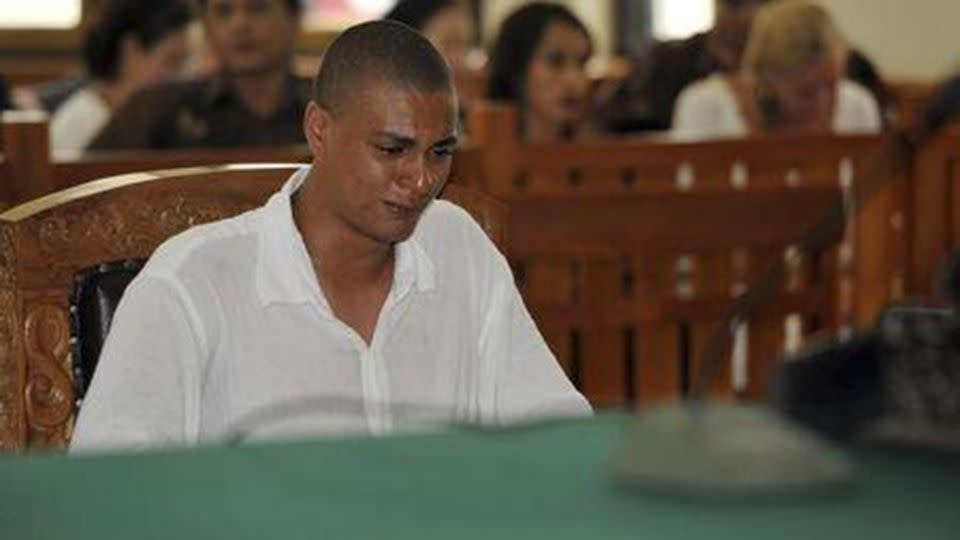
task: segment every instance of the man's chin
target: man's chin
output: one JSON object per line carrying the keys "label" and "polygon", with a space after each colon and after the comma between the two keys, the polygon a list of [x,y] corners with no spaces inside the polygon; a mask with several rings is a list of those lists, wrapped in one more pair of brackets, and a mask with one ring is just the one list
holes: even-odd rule
{"label": "man's chin", "polygon": [[409,239],[413,234],[415,230],[415,227],[410,227],[409,230],[393,231],[383,236],[386,242],[393,244],[403,242]]}

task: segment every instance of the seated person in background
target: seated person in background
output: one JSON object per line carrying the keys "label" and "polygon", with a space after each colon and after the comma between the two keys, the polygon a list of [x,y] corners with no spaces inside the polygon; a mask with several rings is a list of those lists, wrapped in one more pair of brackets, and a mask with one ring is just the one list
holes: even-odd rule
{"label": "seated person in background", "polygon": [[301,9],[299,0],[200,0],[199,5],[210,45],[217,54],[220,70],[217,74],[198,79],[161,85],[137,95],[115,114],[111,121],[90,145],[91,149],[147,148],[184,148],[287,144],[302,142],[301,118],[309,96],[309,83],[295,78],[291,71],[293,47],[299,26]]}
{"label": "seated person in background", "polygon": [[471,50],[475,32],[473,20],[466,4],[463,0],[399,0],[393,9],[384,16],[385,19],[401,22],[419,31],[435,46],[451,67],[455,75],[464,69],[468,54]]}
{"label": "seated person in background", "polygon": [[489,78],[486,96],[489,100],[506,102],[518,106],[520,127],[524,139],[533,142],[543,142],[575,139],[589,131],[587,114],[590,83],[585,66],[592,53],[592,41],[586,27],[568,8],[559,5],[535,2],[518,9],[503,22],[491,53]]}
{"label": "seated person in background", "polygon": [[464,115],[470,99],[480,97],[482,92],[481,86],[484,79],[482,71],[478,69],[471,69],[468,64],[468,57],[473,47],[475,31],[474,21],[465,0],[400,0],[393,9],[384,16],[385,19],[401,22],[421,32],[437,48],[451,67],[460,100],[461,115]]}
{"label": "seated person in background", "polygon": [[10,98],[9,87],[5,78],[0,74],[0,111],[10,109],[12,108],[12,104]]}
{"label": "seated person in background", "polygon": [[960,121],[960,75],[956,75],[946,80],[939,88],[935,94],[933,99],[924,115],[924,119],[927,129],[936,129],[946,125],[952,125],[956,126]]}
{"label": "seated person in background", "polygon": [[[717,74],[729,74],[740,70],[743,53],[753,20],[758,10],[771,0],[716,0],[716,17],[714,26],[708,31],[683,40],[661,42],[654,46],[644,60],[637,60],[635,70],[600,110],[604,125],[611,131],[628,132],[670,129],[677,97],[684,88],[701,79]],[[850,50],[846,69],[847,77],[870,90],[884,110],[889,99],[885,85],[870,61],[856,50]]]}
{"label": "seated person in background", "polygon": [[761,9],[756,17],[744,55],[743,67],[737,75],[716,75],[696,83],[684,90],[678,99],[673,121],[673,133],[683,136],[706,137],[736,137],[765,134],[876,133],[882,129],[879,107],[870,93],[855,83],[842,78],[846,55],[845,43],[824,9],[806,0],[777,0]]}
{"label": "seated person in background", "polygon": [[[523,304],[506,261],[478,225],[460,207],[434,199],[447,180],[457,139],[456,96],[447,64],[426,39],[403,24],[377,20],[344,31],[327,50],[302,126],[315,160],[298,172],[261,208],[230,219],[194,228],[162,244],[127,290],[119,306],[74,432],[72,448],[182,444],[221,440],[240,429],[256,437],[351,431],[386,433],[427,423],[470,422],[497,424],[563,414],[589,414],[589,406],[564,375]],[[322,406],[295,414],[269,414],[312,401]],[[414,418],[407,417],[401,404],[412,405]]]}
{"label": "seated person in background", "polygon": [[87,73],[93,78],[81,89],[76,91],[56,110],[51,120],[51,145],[56,150],[83,150],[108,122],[112,111],[121,107],[137,92],[181,73],[188,56],[186,29],[191,18],[190,7],[183,0],[160,0],[146,4],[138,0],[108,0],[101,8],[98,17],[86,32],[83,50]]}

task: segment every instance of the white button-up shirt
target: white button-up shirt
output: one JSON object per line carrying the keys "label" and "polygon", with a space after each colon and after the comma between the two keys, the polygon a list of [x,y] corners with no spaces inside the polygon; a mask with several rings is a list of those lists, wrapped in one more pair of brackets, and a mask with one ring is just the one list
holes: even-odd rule
{"label": "white button-up shirt", "polygon": [[74,448],[184,444],[246,436],[267,437],[354,431],[377,433],[449,423],[501,424],[547,416],[590,413],[589,405],[567,380],[523,305],[504,257],[465,211],[445,201],[436,201],[424,212],[412,237],[397,245],[393,283],[369,344],[333,314],[317,281],[310,259],[292,216],[291,196],[307,176],[306,168],[295,174],[263,207],[239,216],[194,228],[165,242],[127,289],[118,308],[88,394],[81,408],[72,442]]}

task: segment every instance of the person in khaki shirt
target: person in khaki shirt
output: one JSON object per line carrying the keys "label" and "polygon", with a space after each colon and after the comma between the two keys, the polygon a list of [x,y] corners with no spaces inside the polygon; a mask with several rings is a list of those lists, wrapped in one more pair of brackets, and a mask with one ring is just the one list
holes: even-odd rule
{"label": "person in khaki shirt", "polygon": [[118,111],[87,148],[94,150],[113,149],[222,147],[302,143],[301,121],[309,98],[309,82],[296,78],[291,72],[293,48],[300,22],[301,9],[299,0],[200,0],[199,5],[209,44],[217,56],[220,68],[215,74],[195,80],[168,83],[136,95]]}

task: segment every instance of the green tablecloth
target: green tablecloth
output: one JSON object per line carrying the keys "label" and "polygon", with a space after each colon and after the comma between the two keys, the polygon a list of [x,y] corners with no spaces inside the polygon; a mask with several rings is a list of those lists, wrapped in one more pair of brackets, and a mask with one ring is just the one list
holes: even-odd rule
{"label": "green tablecloth", "polygon": [[628,493],[613,486],[604,465],[624,424],[623,416],[603,416],[596,419],[500,433],[469,431],[378,439],[325,440],[131,455],[72,457],[57,455],[0,458],[0,537],[4,539],[202,538],[207,539],[384,538],[488,539],[493,538],[686,538],[867,539],[960,538],[960,463],[953,457],[869,451],[856,454],[863,471],[861,488],[845,497],[764,504],[703,504]]}

